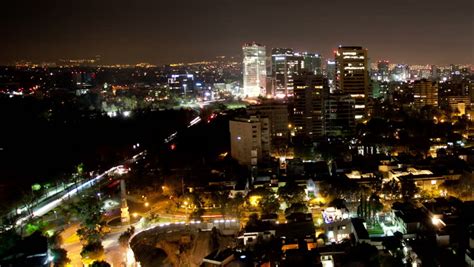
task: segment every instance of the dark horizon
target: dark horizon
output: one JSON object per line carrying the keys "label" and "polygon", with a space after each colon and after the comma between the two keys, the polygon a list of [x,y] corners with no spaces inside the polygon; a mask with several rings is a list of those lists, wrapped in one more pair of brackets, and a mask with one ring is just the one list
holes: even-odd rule
{"label": "dark horizon", "polygon": [[250,1],[212,0],[184,3],[144,0],[131,2],[122,0],[84,1],[79,2],[47,0],[39,2],[31,0],[19,0],[1,4],[5,14],[0,18],[2,42],[0,42],[0,64],[6,64],[21,60],[42,61],[55,61],[61,58],[75,59],[80,58],[90,58],[101,54],[104,64],[130,64],[145,62],[158,65],[182,62],[192,62],[211,59],[217,56],[240,56],[242,43],[254,41],[270,47],[289,47],[299,51],[320,53],[325,58],[333,58],[332,52],[338,45],[359,45],[367,48],[370,61],[387,60],[393,63],[446,65],[451,64],[472,64],[474,60],[473,47],[473,2],[468,0],[436,1],[423,0],[414,2],[407,0],[385,3],[373,0],[357,3],[342,1],[332,3],[298,0],[294,1],[274,0]]}

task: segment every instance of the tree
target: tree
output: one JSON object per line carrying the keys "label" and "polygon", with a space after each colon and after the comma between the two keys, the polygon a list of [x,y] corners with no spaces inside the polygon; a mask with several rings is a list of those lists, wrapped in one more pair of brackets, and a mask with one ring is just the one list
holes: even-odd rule
{"label": "tree", "polygon": [[91,243],[95,243],[100,242],[102,237],[101,226],[101,222],[102,210],[100,206],[100,203],[95,196],[91,195],[87,195],[73,207],[80,222],[81,227],[77,232],[81,240]]}
{"label": "tree", "polygon": [[402,178],[401,181],[401,192],[403,200],[406,202],[410,201],[419,191],[419,189],[415,184],[410,178]]}
{"label": "tree", "polygon": [[12,248],[21,240],[21,236],[15,232],[14,228],[9,230],[1,233],[0,236],[0,256],[2,256]]}
{"label": "tree", "polygon": [[55,248],[51,249],[51,252],[53,260],[54,267],[61,267],[68,266],[66,265],[72,261],[67,257],[67,252],[65,249],[59,248]]}
{"label": "tree", "polygon": [[382,211],[384,207],[383,203],[380,200],[379,196],[375,194],[372,194],[369,200],[371,204],[373,213],[372,215],[372,219],[375,217],[376,213]]}
{"label": "tree", "polygon": [[293,213],[308,213],[308,208],[305,204],[301,203],[296,203],[294,204],[293,204],[288,208],[285,211],[285,215],[289,215]]}
{"label": "tree", "polygon": [[276,213],[278,212],[280,208],[280,204],[278,200],[274,195],[275,194],[271,194],[267,196],[262,198],[260,201],[259,205],[262,211],[262,214],[269,214]]}
{"label": "tree", "polygon": [[328,242],[328,238],[326,234],[322,233],[318,235],[317,239],[319,239],[323,240],[324,243]]}
{"label": "tree", "polygon": [[303,202],[306,195],[304,190],[303,187],[298,186],[295,182],[291,181],[290,181],[285,184],[285,186],[279,188],[278,191],[278,195],[286,202],[288,206],[290,206],[295,203],[299,203]]}
{"label": "tree", "polygon": [[95,260],[102,260],[104,253],[104,249],[101,242],[103,236],[101,223],[102,211],[99,200],[93,195],[90,194],[85,196],[73,207],[80,222],[81,228],[78,229],[77,233],[81,240],[85,242],[81,252],[81,256],[85,262],[89,263]]}
{"label": "tree", "polygon": [[330,203],[329,201],[328,207],[334,207],[338,209],[347,209],[347,204],[345,200],[344,199],[336,198],[337,199],[333,199]]}
{"label": "tree", "polygon": [[355,200],[359,197],[362,192],[367,191],[366,188],[360,186],[352,179],[344,179],[335,177],[336,178],[326,182],[321,183],[320,190],[321,194],[326,197],[330,199],[339,199],[337,198],[348,200]]}
{"label": "tree", "polygon": [[81,163],[77,165],[76,168],[76,172],[78,176],[82,176],[84,173],[84,165],[85,164]]}
{"label": "tree", "polygon": [[463,174],[460,179],[456,181],[452,181],[448,180],[443,183],[440,187],[448,192],[448,194],[452,195],[464,200],[470,200],[474,199],[474,177],[470,174]]}
{"label": "tree", "polygon": [[227,205],[228,207],[229,201],[228,203],[229,199],[228,196],[229,196],[229,192],[227,191],[213,191],[211,194],[211,198],[214,205],[220,209],[220,213],[225,216],[228,212]]}
{"label": "tree", "polygon": [[366,196],[362,194],[360,199],[358,208],[357,209],[358,216],[365,219],[366,221],[370,222],[374,222],[375,217],[377,212],[381,211],[383,209],[383,205],[380,201],[379,197],[373,193],[370,197],[368,202]]}
{"label": "tree", "polygon": [[347,253],[346,252],[347,258],[345,259],[349,262],[346,263],[353,264],[358,264],[356,263],[363,264],[360,266],[380,266],[378,256],[378,251],[376,247],[367,243],[363,242],[363,243],[356,244],[355,246],[351,247]]}
{"label": "tree", "polygon": [[400,194],[400,187],[398,183],[394,180],[390,180],[389,182],[383,184],[382,186],[381,193],[385,195],[384,196],[385,198],[389,197],[391,199],[397,199],[399,194]]}
{"label": "tree", "polygon": [[89,266],[94,267],[111,267],[111,265],[105,261],[95,261]]}
{"label": "tree", "polygon": [[102,260],[104,256],[104,249],[101,243],[99,242],[96,242],[92,243],[88,243],[84,246],[83,247],[80,254],[83,259],[87,262],[91,262],[99,260]]}
{"label": "tree", "polygon": [[118,241],[121,247],[123,248],[127,248],[131,237],[134,233],[135,232],[135,228],[132,226],[125,231],[125,232],[120,235]]}
{"label": "tree", "polygon": [[251,206],[258,207],[261,213],[265,214],[269,214],[278,212],[280,205],[280,204],[275,196],[274,192],[266,188],[260,187],[249,192],[247,196],[248,199],[247,199]]}
{"label": "tree", "polygon": [[48,239],[48,244],[50,248],[60,248],[63,242],[62,238],[59,232],[54,232]]}

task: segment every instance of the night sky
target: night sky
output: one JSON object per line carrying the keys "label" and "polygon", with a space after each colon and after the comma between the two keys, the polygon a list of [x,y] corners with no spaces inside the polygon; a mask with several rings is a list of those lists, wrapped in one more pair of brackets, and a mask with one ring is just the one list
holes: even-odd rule
{"label": "night sky", "polygon": [[158,64],[196,61],[221,55],[240,56],[242,43],[256,41],[270,47],[289,47],[302,51],[319,52],[327,58],[338,45],[361,45],[368,48],[371,60],[387,59],[397,63],[426,64],[473,63],[474,31],[474,0],[363,0],[353,1],[319,0],[177,0],[170,1],[156,0],[2,0],[0,4],[0,63],[10,63],[19,59],[36,60],[55,60],[61,58],[81,58],[102,55],[104,63],[127,63],[148,62]]}

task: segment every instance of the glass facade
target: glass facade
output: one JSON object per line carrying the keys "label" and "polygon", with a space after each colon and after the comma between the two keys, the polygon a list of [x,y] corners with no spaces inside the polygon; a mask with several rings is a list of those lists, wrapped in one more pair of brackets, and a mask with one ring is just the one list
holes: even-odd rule
{"label": "glass facade", "polygon": [[265,46],[254,43],[249,44],[245,44],[242,49],[243,51],[243,93],[245,97],[257,97],[261,95],[266,95],[266,53]]}

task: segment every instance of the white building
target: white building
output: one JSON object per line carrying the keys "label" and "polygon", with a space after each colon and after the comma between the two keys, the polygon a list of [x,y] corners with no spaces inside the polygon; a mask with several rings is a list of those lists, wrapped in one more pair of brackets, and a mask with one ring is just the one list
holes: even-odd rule
{"label": "white building", "polygon": [[244,97],[248,97],[252,98],[266,95],[266,50],[265,46],[255,43],[249,43],[251,44],[246,44],[242,47],[243,55],[243,91]]}
{"label": "white building", "polygon": [[239,118],[229,121],[229,126],[231,141],[231,156],[241,164],[247,166],[255,166],[263,159],[269,157],[270,153],[270,127],[268,118],[259,118],[255,116],[251,116],[250,118]]}

